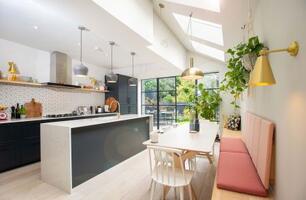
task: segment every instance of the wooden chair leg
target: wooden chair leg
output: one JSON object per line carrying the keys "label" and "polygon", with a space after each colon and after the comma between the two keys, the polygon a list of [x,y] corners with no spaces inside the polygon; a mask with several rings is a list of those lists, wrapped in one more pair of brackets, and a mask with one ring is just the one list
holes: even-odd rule
{"label": "wooden chair leg", "polygon": [[180,187],[180,200],[184,200],[184,187]]}
{"label": "wooden chair leg", "polygon": [[191,186],[191,184],[188,185],[189,199],[192,200],[193,198]]}
{"label": "wooden chair leg", "polygon": [[190,182],[191,191],[192,189],[193,199],[196,200],[197,200],[197,197],[193,187],[192,186]]}
{"label": "wooden chair leg", "polygon": [[177,199],[177,188],[175,186],[174,189],[175,200]]}
{"label": "wooden chair leg", "polygon": [[154,181],[153,181],[151,189],[150,200],[153,200],[154,192],[156,186],[156,182]]}

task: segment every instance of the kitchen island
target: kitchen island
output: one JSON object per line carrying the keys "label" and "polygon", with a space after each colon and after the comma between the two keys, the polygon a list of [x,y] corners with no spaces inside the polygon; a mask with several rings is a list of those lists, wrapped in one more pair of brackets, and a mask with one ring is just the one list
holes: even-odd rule
{"label": "kitchen island", "polygon": [[97,175],[128,158],[142,151],[145,147],[142,143],[149,139],[149,134],[152,129],[152,117],[147,115],[123,115],[118,118],[117,116],[59,122],[45,123],[41,125],[41,177],[44,182],[55,186],[67,192],[71,193],[73,188]]}

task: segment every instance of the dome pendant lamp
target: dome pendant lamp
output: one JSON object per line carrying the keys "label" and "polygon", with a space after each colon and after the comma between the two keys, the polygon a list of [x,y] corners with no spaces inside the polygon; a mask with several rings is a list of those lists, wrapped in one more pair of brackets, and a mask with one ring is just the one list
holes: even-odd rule
{"label": "dome pendant lamp", "polygon": [[75,76],[80,77],[86,77],[88,74],[88,67],[86,67],[83,63],[83,43],[82,39],[83,35],[82,36],[83,31],[89,31],[89,29],[87,29],[87,28],[83,26],[79,26],[78,28],[80,31],[80,64],[75,66],[74,65],[73,71]]}
{"label": "dome pendant lamp", "polygon": [[118,75],[114,74],[113,71],[113,47],[115,44],[116,43],[112,41],[109,43],[111,47],[111,71],[107,76],[106,74],[106,79],[107,83],[116,83],[118,80]]}
{"label": "dome pendant lamp", "polygon": [[[204,73],[199,69],[194,67],[194,61],[192,57],[190,59],[190,63],[189,67],[185,70],[183,72],[181,75],[182,79],[187,80],[198,80],[203,78],[204,77]],[[188,16],[190,17],[188,25],[187,33],[188,35],[192,36],[192,13]],[[189,30],[190,30],[190,34],[189,35]]]}
{"label": "dome pendant lamp", "polygon": [[181,75],[182,79],[187,80],[198,80],[203,78],[204,76],[204,74],[200,69],[193,67],[193,58],[190,58],[190,64],[188,69],[184,70],[182,74]]}
{"label": "dome pendant lamp", "polygon": [[134,56],[137,54],[135,52],[131,52],[132,60],[132,76],[128,81],[129,86],[135,87],[136,85],[137,87],[137,80],[138,79],[134,78]]}

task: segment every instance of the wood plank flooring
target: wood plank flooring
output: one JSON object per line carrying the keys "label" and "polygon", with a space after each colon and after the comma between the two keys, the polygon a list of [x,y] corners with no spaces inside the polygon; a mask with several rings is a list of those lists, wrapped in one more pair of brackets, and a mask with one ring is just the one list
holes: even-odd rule
{"label": "wood plank flooring", "polygon": [[[63,191],[45,183],[40,180],[40,163],[38,163],[0,174],[0,200],[148,200],[150,195],[149,187],[151,179],[149,169],[148,155],[147,151],[143,151],[88,181],[80,185],[73,190],[72,194],[68,194]],[[211,197],[215,174],[215,164],[210,165],[206,158],[197,158],[197,171],[192,182],[194,189],[199,200],[210,200]],[[162,188],[160,185],[155,192],[155,199],[162,199]],[[167,199],[175,199],[174,191],[172,189],[168,194]],[[215,152],[218,152],[218,143],[216,146]],[[187,190],[185,193],[187,200]]]}

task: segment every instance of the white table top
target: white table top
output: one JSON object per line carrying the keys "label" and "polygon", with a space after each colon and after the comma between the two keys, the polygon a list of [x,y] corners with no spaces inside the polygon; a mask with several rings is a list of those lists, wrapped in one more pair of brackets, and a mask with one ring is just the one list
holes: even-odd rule
{"label": "white table top", "polygon": [[200,132],[196,133],[189,133],[189,123],[184,124],[179,126],[175,128],[172,128],[166,131],[162,134],[159,134],[159,138],[158,143],[153,143],[149,140],[142,143],[145,145],[157,146],[161,147],[172,148],[191,151],[208,153],[212,151],[212,148],[214,144],[215,139],[219,129],[219,125],[217,123],[205,121],[201,121],[200,126]]}

